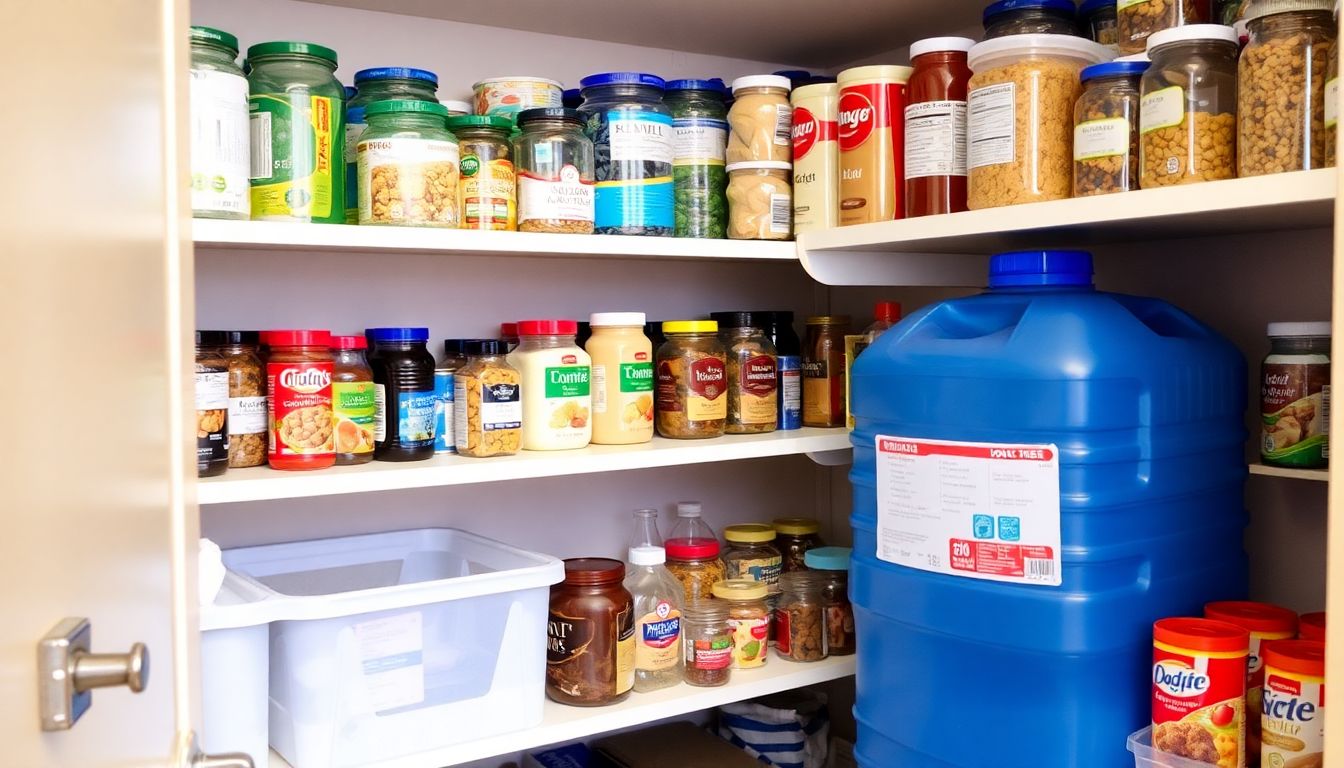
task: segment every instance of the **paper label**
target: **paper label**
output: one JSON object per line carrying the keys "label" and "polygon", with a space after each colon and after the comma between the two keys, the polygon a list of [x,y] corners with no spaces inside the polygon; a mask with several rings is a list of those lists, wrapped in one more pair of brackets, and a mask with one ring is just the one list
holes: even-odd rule
{"label": "paper label", "polygon": [[968,166],[974,168],[1013,162],[1015,158],[1015,133],[1016,125],[1015,102],[1015,83],[1009,82],[988,86],[970,91],[968,101]]}
{"label": "paper label", "polygon": [[637,619],[635,635],[635,667],[640,670],[665,670],[675,667],[681,655],[680,642],[681,633],[680,622],[680,612],[668,602],[660,601],[653,611]]}
{"label": "paper label", "polygon": [[455,424],[454,408],[455,396],[454,374],[450,371],[436,370],[434,375],[435,387],[434,436],[435,453],[453,452],[455,448],[454,428]]}
{"label": "paper label", "polygon": [[734,668],[743,669],[761,667],[766,663],[768,654],[768,642],[770,619],[767,615],[759,618],[728,619],[728,624],[732,628],[733,644],[733,658]]}
{"label": "paper label", "polygon": [[1248,715],[1253,718],[1259,715],[1261,726],[1261,765],[1267,768],[1324,765],[1325,681],[1321,678],[1273,668],[1267,675],[1259,713],[1252,711]]}
{"label": "paper label", "polygon": [[1130,122],[1124,118],[1109,118],[1083,122],[1077,125],[1074,132],[1074,161],[1092,160],[1115,156],[1127,156],[1130,148]]}
{"label": "paper label", "polygon": [[368,381],[358,382],[333,382],[332,387],[332,398],[334,417],[336,421],[336,446],[339,453],[365,454],[373,451],[375,442],[374,429],[377,409],[375,384]]}
{"label": "paper label", "polygon": [[1324,100],[1324,123],[1326,128],[1332,128],[1336,126],[1338,118],[1338,109],[1339,83],[1338,78],[1334,78],[1327,81],[1325,85]]}
{"label": "paper label", "polygon": [[227,72],[192,69],[190,75],[190,130],[191,194],[193,210],[240,214],[246,216],[250,210],[250,177],[248,84],[245,78]]}
{"label": "paper label", "polygon": [[520,222],[532,220],[555,221],[581,221],[592,222],[594,218],[595,182],[583,180],[575,165],[566,165],[560,170],[559,179],[544,178],[531,171],[523,171],[518,174],[518,217]]}
{"label": "paper label", "polygon": [[417,392],[398,392],[398,438],[401,445],[410,448],[432,445],[434,441],[434,424],[438,398],[433,390]]}
{"label": "paper label", "polygon": [[674,165],[724,165],[726,149],[728,125],[726,121],[712,118],[691,117],[675,119],[673,125]]}
{"label": "paper label", "polygon": [[1161,128],[1179,126],[1183,122],[1185,101],[1183,89],[1179,86],[1171,86],[1144,95],[1141,100],[1140,109],[1140,133],[1145,134]]}
{"label": "paper label", "polygon": [[612,162],[649,162],[661,164],[673,164],[675,157],[673,134],[673,121],[670,116],[632,111],[613,111],[608,114],[610,134],[610,156]]}
{"label": "paper label", "polygon": [[799,429],[802,425],[802,378],[801,357],[794,355],[782,355],[777,358],[779,385],[778,383],[778,429],[783,430]]}
{"label": "paper label", "polygon": [[231,397],[228,401],[228,431],[230,435],[237,435],[258,434],[266,432],[267,413],[266,396],[252,396],[250,397]]}
{"label": "paper label", "polygon": [[449,141],[391,137],[359,141],[357,145],[358,189],[358,222],[363,223],[421,223],[454,226],[458,224],[458,199],[459,145]]}
{"label": "paper label", "polygon": [[423,703],[425,698],[423,652],[424,644],[421,612],[412,612],[373,621],[360,623],[353,626],[369,708],[377,713]]}
{"label": "paper label", "polygon": [[935,176],[967,176],[967,102],[958,100],[940,100],[908,105],[905,111],[905,179]]}

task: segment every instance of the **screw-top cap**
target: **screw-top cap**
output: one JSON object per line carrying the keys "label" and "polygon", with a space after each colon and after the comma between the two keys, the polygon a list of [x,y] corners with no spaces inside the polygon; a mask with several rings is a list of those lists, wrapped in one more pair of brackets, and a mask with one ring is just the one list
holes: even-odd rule
{"label": "screw-top cap", "polygon": [[397,342],[427,342],[429,337],[429,329],[425,327],[386,327],[366,329],[366,336],[372,343]]}
{"label": "screw-top cap", "polygon": [[901,319],[901,303],[892,301],[880,301],[875,304],[874,315],[876,320],[895,323]]}
{"label": "screw-top cap", "polygon": [[1191,24],[1159,30],[1148,36],[1146,50],[1150,58],[1156,49],[1169,44],[1193,41],[1219,41],[1239,45],[1239,36],[1232,26],[1214,24]]}
{"label": "screw-top cap", "polygon": [[461,355],[466,354],[466,349],[469,342],[474,341],[484,341],[484,339],[445,339],[443,342],[445,355]]}
{"label": "screw-top cap", "polygon": [[1269,323],[1267,327],[1267,335],[1272,338],[1293,337],[1316,338],[1327,338],[1331,336],[1331,323],[1327,321],[1313,321],[1309,322],[1279,322]]}
{"label": "screw-top cap", "polygon": [[1200,618],[1177,617],[1161,619],[1154,623],[1154,641],[1179,648],[1196,651],[1217,652],[1249,652],[1249,632],[1244,628],[1224,622]]}
{"label": "screw-top cap", "polygon": [[523,110],[517,114],[517,125],[521,127],[528,124],[546,120],[561,120],[578,125],[582,125],[582,119],[576,109],[564,107],[542,107]]}
{"label": "screw-top cap", "polygon": [[471,340],[466,342],[464,351],[467,356],[495,356],[502,355],[507,353],[507,343],[500,340],[485,339],[481,340]]}
{"label": "screw-top cap", "polygon": [[509,117],[490,115],[454,115],[447,118],[446,123],[448,130],[452,131],[465,128],[487,128],[512,132],[513,122]]}
{"label": "screw-top cap", "polygon": [[230,345],[256,345],[260,343],[260,333],[257,331],[206,331],[203,333],[216,334],[221,334],[220,340],[216,344],[221,345],[225,344]]}
{"label": "screw-top cap", "polygon": [[689,91],[694,90],[709,91],[721,96],[726,95],[728,90],[720,79],[678,79],[666,82],[666,89],[669,93],[677,91]]}
{"label": "screw-top cap", "polygon": [[438,103],[419,100],[382,100],[367,104],[364,109],[366,116],[371,116],[392,113],[412,113],[427,114],[442,117],[448,117],[448,108]]}
{"label": "screw-top cap", "polygon": [[204,26],[191,26],[190,31],[190,41],[209,43],[221,46],[230,50],[236,55],[240,49],[236,35],[217,29]]}
{"label": "screw-top cap", "polygon": [[220,346],[227,343],[227,334],[225,331],[203,330],[197,330],[195,333],[195,344],[199,347],[211,347]]}
{"label": "screw-top cap", "polygon": [[812,518],[796,517],[789,518],[778,518],[772,521],[772,526],[777,533],[792,536],[813,535],[819,533],[820,525],[818,521]]}
{"label": "screw-top cap", "polygon": [[672,538],[665,542],[666,557],[681,560],[696,560],[717,557],[720,551],[720,546],[717,539],[703,538]]}
{"label": "screw-top cap", "polygon": [[571,108],[577,107],[581,104],[583,100],[580,89],[576,88],[562,90],[562,105]]}
{"label": "screw-top cap", "polygon": [[574,558],[564,560],[565,578],[564,582],[571,585],[584,586],[591,586],[618,583],[624,579],[625,573],[625,565],[621,561],[608,558]]}
{"label": "screw-top cap", "polygon": [[851,548],[828,546],[808,550],[804,554],[804,561],[807,567],[815,570],[838,571],[848,571],[852,552]]}
{"label": "screw-top cap", "polygon": [[654,566],[664,564],[666,560],[666,552],[663,547],[653,546],[639,546],[630,548],[628,552],[628,558],[631,565],[640,566]]}
{"label": "screw-top cap", "polygon": [[701,516],[702,508],[702,503],[698,501],[681,501],[677,503],[677,516],[686,518],[695,517],[697,518]]}
{"label": "screw-top cap", "polygon": [[1008,13],[1026,10],[1043,10],[1055,13],[1066,18],[1073,19],[1077,11],[1072,0],[999,0],[992,3],[985,8],[982,15],[982,23],[987,26],[992,23],[995,17]]}
{"label": "screw-top cap", "polygon": [[743,311],[710,312],[710,317],[718,324],[720,329],[752,328],[762,327],[763,323],[762,313]]}
{"label": "screw-top cap", "polygon": [[744,579],[735,579],[715,582],[712,587],[714,597],[726,600],[762,600],[768,595],[768,585],[763,582]]}
{"label": "screw-top cap", "polygon": [[962,37],[934,37],[920,40],[911,44],[909,51],[909,56],[912,60],[919,56],[929,53],[940,52],[968,52],[976,43],[974,39]]}
{"label": "screw-top cap", "polygon": [[580,80],[580,87],[584,90],[596,87],[615,85],[635,85],[651,87],[662,90],[666,88],[666,82],[660,77],[648,73],[634,72],[610,72],[596,74],[585,77]]}
{"label": "screw-top cap", "polygon": [[1071,250],[1036,250],[1000,253],[993,255],[990,262],[989,288],[1032,286],[1091,286],[1093,273],[1092,258],[1090,252]]}
{"label": "screw-top cap", "polygon": [[1204,610],[1205,618],[1221,621],[1239,626],[1251,631],[1296,634],[1298,621],[1297,614],[1293,611],[1276,605],[1251,601],[1219,601],[1206,604]]}
{"label": "screw-top cap", "polygon": [[1141,75],[1150,67],[1150,62],[1145,61],[1115,61],[1087,66],[1080,73],[1080,82],[1084,82],[1101,77],[1118,76],[1125,76],[1136,77]]}
{"label": "screw-top cap", "polygon": [[367,349],[367,341],[364,336],[350,335],[331,336],[331,348],[337,350],[358,350]]}
{"label": "screw-top cap", "polygon": [[765,87],[780,88],[787,92],[792,88],[792,82],[789,77],[777,75],[751,75],[734,79],[731,87],[734,94],[743,89],[755,87]]}
{"label": "screw-top cap", "polygon": [[274,41],[256,44],[248,48],[246,57],[250,60],[268,56],[298,54],[316,57],[330,62],[334,67],[337,63],[337,52],[329,47],[313,43],[290,41]]}
{"label": "screw-top cap", "polygon": [[517,327],[518,336],[565,335],[576,335],[578,328],[577,322],[572,320],[554,319],[545,319],[543,320],[523,320],[518,322]]}
{"label": "screw-top cap", "polygon": [[372,81],[401,79],[406,80],[418,80],[430,83],[437,87],[439,82],[438,76],[433,72],[421,69],[401,67],[381,67],[360,70],[355,73],[353,81],[357,86]]}
{"label": "screw-top cap", "polygon": [[292,346],[306,346],[331,347],[331,333],[327,330],[299,330],[285,329],[283,330],[269,330],[264,332],[267,344],[273,347]]}
{"label": "screw-top cap", "polygon": [[516,338],[518,335],[518,324],[515,322],[506,322],[500,324],[500,332],[501,336],[507,339],[510,338]]}
{"label": "screw-top cap", "polygon": [[772,526],[761,524],[739,524],[727,526],[722,530],[726,541],[741,543],[763,543],[773,541],[777,536],[776,531]]}
{"label": "screw-top cap", "polygon": [[1329,12],[1333,10],[1334,0],[1252,0],[1245,8],[1243,20],[1248,23],[1256,19],[1287,12],[1303,12],[1320,11]]}
{"label": "screw-top cap", "polygon": [[638,312],[601,312],[591,314],[589,321],[590,326],[597,327],[638,326],[642,328],[646,321],[646,313]]}
{"label": "screw-top cap", "polygon": [[1301,615],[1299,622],[1299,638],[1306,640],[1315,640],[1325,642],[1326,624],[1326,612],[1314,612]]}
{"label": "screw-top cap", "polygon": [[686,321],[665,321],[662,325],[662,330],[664,334],[671,333],[716,333],[718,330],[718,322],[710,320],[690,320]]}
{"label": "screw-top cap", "polygon": [[1269,640],[1261,646],[1261,655],[1264,666],[1291,673],[1312,677],[1325,677],[1325,642],[1308,640],[1285,640]]}

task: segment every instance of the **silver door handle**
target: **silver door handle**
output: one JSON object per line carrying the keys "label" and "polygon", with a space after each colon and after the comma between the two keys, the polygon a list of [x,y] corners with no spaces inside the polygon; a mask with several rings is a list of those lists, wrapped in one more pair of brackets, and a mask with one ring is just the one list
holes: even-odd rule
{"label": "silver door handle", "polygon": [[149,671],[149,655],[144,643],[135,643],[129,652],[122,654],[91,654],[91,626],[86,618],[72,617],[62,620],[41,639],[38,648],[39,702],[42,730],[47,731],[68,730],[92,705],[91,691],[96,688],[125,686],[135,693],[143,691],[148,681]]}

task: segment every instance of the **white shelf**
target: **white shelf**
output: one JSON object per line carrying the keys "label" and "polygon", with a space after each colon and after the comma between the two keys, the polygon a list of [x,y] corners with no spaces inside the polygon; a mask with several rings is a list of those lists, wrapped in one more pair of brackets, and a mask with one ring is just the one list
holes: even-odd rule
{"label": "white shelf", "polygon": [[806,454],[819,464],[832,466],[850,461],[850,434],[844,429],[805,428],[754,435],[733,435],[705,440],[673,440],[656,438],[650,443],[628,446],[591,446],[579,450],[548,452],[524,451],[512,456],[482,458],[442,455],[421,462],[373,462],[363,465],[311,471],[279,471],[264,467],[230,470],[219,476],[197,481],[197,500],[200,505],[357,493],[606,472],[801,454]]}
{"label": "white shelf", "polygon": [[1300,469],[1271,466],[1252,462],[1249,466],[1249,474],[1281,478],[1328,482],[1329,474],[1327,469]]}
{"label": "white shelf", "polygon": [[1022,205],[829,229],[801,234],[797,247],[804,267],[813,278],[827,285],[930,285],[983,286],[987,254],[1016,248],[1079,247],[1214,235],[1331,227],[1337,181],[1334,169],[1315,170]]}
{"label": "white shelf", "polygon": [[476,255],[556,256],[584,258],[641,258],[744,261],[795,261],[797,257],[793,242],[781,242],[603,235],[584,235],[440,229],[432,228],[195,219],[193,223],[193,236],[197,251],[290,250],[323,252],[422,253]]}

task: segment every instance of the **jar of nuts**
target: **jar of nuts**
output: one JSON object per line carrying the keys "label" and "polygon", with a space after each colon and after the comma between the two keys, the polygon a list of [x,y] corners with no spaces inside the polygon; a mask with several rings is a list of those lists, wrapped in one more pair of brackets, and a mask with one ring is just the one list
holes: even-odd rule
{"label": "jar of nuts", "polygon": [[656,425],[659,436],[673,438],[706,438],[723,436],[728,413],[727,354],[717,335],[718,323],[713,321],[670,321],[662,324],[667,340],[657,351],[655,403]]}
{"label": "jar of nuts", "polygon": [[484,457],[515,454],[520,448],[522,427],[521,374],[505,360],[506,342],[495,340],[473,340],[466,343],[467,364],[454,373],[454,430],[458,455]]}
{"label": "jar of nuts", "polygon": [[592,234],[594,227],[595,175],[593,143],[583,132],[581,118],[576,110],[559,107],[526,109],[518,114],[518,126],[522,133],[514,139],[513,149],[517,164],[518,227],[520,231],[585,234]]}
{"label": "jar of nuts", "polygon": [[1143,73],[1149,66],[1148,62],[1127,61],[1098,64],[1085,68],[1080,75],[1085,90],[1075,106],[1073,152],[1074,158],[1073,196],[1078,197],[1127,191],[1138,189],[1138,166],[1140,82]]}
{"label": "jar of nuts", "polygon": [[778,408],[777,354],[774,345],[765,334],[761,325],[750,312],[718,312],[710,314],[719,324],[719,335],[727,350],[728,412],[726,431],[729,435],[771,432],[777,428]]}
{"label": "jar of nuts", "polygon": [[257,331],[230,331],[224,333],[224,341],[218,349],[228,364],[229,381],[228,432],[228,468],[252,467],[264,464],[267,450],[266,401],[265,372],[258,353],[259,335]]}
{"label": "jar of nuts", "polygon": [[1150,36],[1159,31],[1186,25],[1203,23],[1200,0],[1116,0],[1119,51],[1122,55],[1143,52]]}
{"label": "jar of nuts", "polygon": [[797,571],[781,575],[779,582],[781,593],[774,615],[776,648],[781,657],[793,661],[819,661],[828,656],[828,639],[825,627],[825,612],[822,593],[826,585],[826,576],[820,572]]}
{"label": "jar of nuts", "polygon": [[457,194],[459,153],[457,140],[445,128],[446,108],[434,102],[415,100],[387,100],[370,103],[364,110],[368,124],[357,144],[359,224],[430,226],[455,228],[458,224]]}
{"label": "jar of nuts", "polygon": [[1251,3],[1246,14],[1250,40],[1238,59],[1238,175],[1242,177],[1325,167],[1325,89],[1327,61],[1337,33],[1331,17],[1331,0],[1261,0]]}
{"label": "jar of nuts", "polygon": [[1142,76],[1140,114],[1140,185],[1143,189],[1236,177],[1237,35],[1231,26],[1197,24],[1158,31],[1149,38],[1149,56],[1153,64]]}

